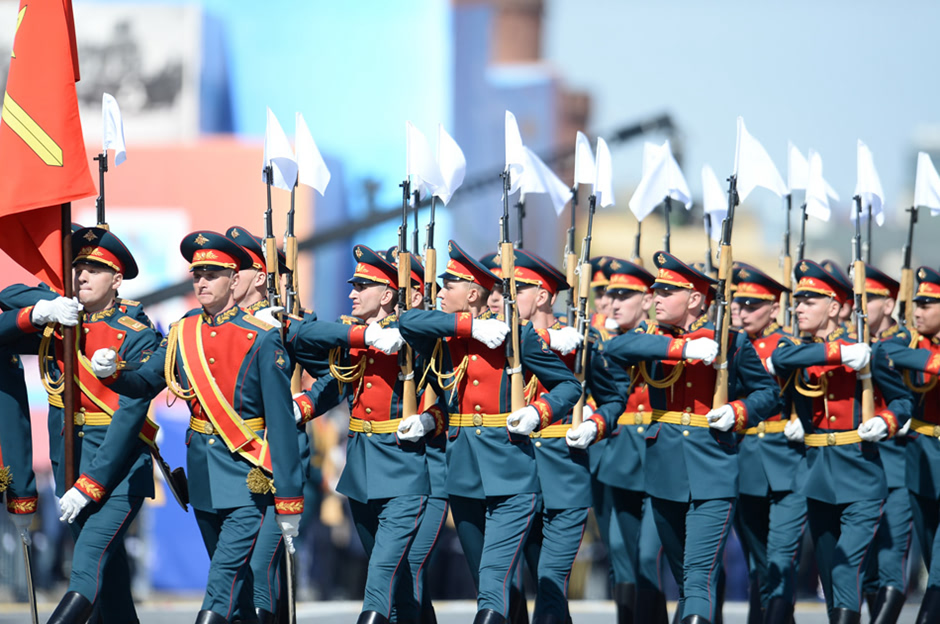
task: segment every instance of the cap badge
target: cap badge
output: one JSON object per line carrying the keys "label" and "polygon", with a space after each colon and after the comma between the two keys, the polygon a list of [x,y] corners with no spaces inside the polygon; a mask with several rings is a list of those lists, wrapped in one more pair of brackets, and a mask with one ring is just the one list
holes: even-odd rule
{"label": "cap badge", "polygon": [[741,279],[745,279],[749,277],[750,273],[745,269],[741,269],[738,274]]}
{"label": "cap badge", "polygon": [[803,272],[807,272],[808,270],[808,265],[804,262],[802,262],[799,268],[800,271]]}
{"label": "cap badge", "polygon": [[357,246],[354,251],[354,253],[357,259],[361,259],[363,252],[361,248],[362,247]]}
{"label": "cap badge", "polygon": [[97,235],[93,232],[89,230],[83,237],[85,240],[90,241],[95,240],[97,239]]}
{"label": "cap badge", "polygon": [[926,278],[926,273],[925,269],[921,268],[918,272],[918,278],[922,280]]}
{"label": "cap badge", "polygon": [[200,233],[196,237],[194,242],[198,245],[202,246],[209,242],[209,239],[205,237]]}
{"label": "cap badge", "polygon": [[661,265],[666,263],[666,259],[664,255],[663,254],[659,254],[657,258],[657,263]]}
{"label": "cap badge", "polygon": [[239,233],[238,229],[233,229],[232,232],[232,236],[231,236],[233,239],[239,237]]}

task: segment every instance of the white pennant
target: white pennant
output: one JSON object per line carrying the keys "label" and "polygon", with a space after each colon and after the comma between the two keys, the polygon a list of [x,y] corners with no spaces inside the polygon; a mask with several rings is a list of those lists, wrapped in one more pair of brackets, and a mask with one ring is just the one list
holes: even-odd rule
{"label": "white pennant", "polygon": [[615,204],[615,201],[612,184],[612,163],[609,149],[603,138],[598,137],[596,148],[595,177],[593,191],[595,198],[596,205],[603,207],[607,207]]}
{"label": "white pennant", "polygon": [[[871,213],[877,225],[882,226],[885,219],[883,210],[884,196],[880,179],[874,165],[872,153],[866,144],[858,139],[857,150],[857,182],[854,194],[861,197],[862,211],[862,217],[866,219],[868,212],[868,207],[871,206]],[[852,215],[854,220],[856,213],[853,206]]]}
{"label": "white pennant", "polygon": [[522,174],[525,164],[525,155],[523,143],[517,122],[515,117],[508,109],[505,114],[505,139],[506,169],[510,174],[510,185],[509,194],[515,193],[519,188],[519,180]]}
{"label": "white pennant", "polygon": [[[263,167],[271,166],[273,170],[273,186],[289,191],[294,188],[297,178],[298,166],[289,142],[274,113],[268,107],[264,145]],[[263,175],[263,181],[267,181]]]}
{"label": "white pennant", "polygon": [[643,177],[629,203],[630,208],[640,222],[649,214],[667,197],[682,202],[688,210],[692,206],[692,198],[688,185],[671,151],[670,143],[667,139],[661,147],[647,143],[644,147]]}
{"label": "white pennant", "polygon": [[705,164],[702,168],[703,200],[704,214],[709,220],[711,238],[716,241],[720,241],[721,235],[721,223],[727,215],[727,197],[717,176],[709,165]]}
{"label": "white pennant", "polygon": [[438,162],[444,185],[435,193],[442,201],[446,205],[464,180],[466,169],[466,159],[461,149],[454,139],[446,132],[442,124],[438,126]]}
{"label": "white pennant", "polygon": [[302,114],[298,111],[295,115],[295,141],[299,183],[313,188],[323,195],[331,179],[331,175],[316,145]]}
{"label": "white pennant", "polygon": [[595,159],[588,138],[579,130],[576,137],[575,167],[574,176],[574,184],[593,184],[595,179]]}
{"label": "white pennant", "polygon": [[746,198],[755,188],[760,187],[766,188],[781,197],[786,194],[787,190],[786,186],[771,158],[761,144],[747,131],[742,117],[737,117],[737,136],[734,167],[734,172],[737,177],[737,190],[740,203],[744,202]]}
{"label": "white pennant", "polygon": [[[795,190],[805,190],[807,186],[809,171],[809,166],[808,162],[801,152],[792,142],[788,142],[788,194]],[[840,197],[833,187],[825,181],[826,191],[829,197],[838,201]]]}
{"label": "white pennant", "polygon": [[935,168],[929,155],[924,152],[919,152],[918,156],[915,185],[914,207],[930,207],[932,216],[940,213],[940,176]]}
{"label": "white pennant", "polygon": [[823,175],[821,156],[811,148],[809,152],[808,172],[806,194],[806,215],[828,222],[831,214],[826,187]]}
{"label": "white pennant", "polygon": [[571,196],[570,188],[528,147],[524,147],[526,159],[520,186],[521,198],[524,202],[526,194],[548,194],[557,215],[560,215]]}
{"label": "white pennant", "polygon": [[126,149],[122,117],[117,101],[111,94],[104,93],[102,99],[103,127],[103,151],[105,152],[109,149],[114,149],[115,153],[114,161],[115,165],[121,165],[126,159]]}
{"label": "white pennant", "polygon": [[419,197],[423,199],[433,194],[444,185],[440,170],[432,154],[426,137],[408,120],[406,126],[406,174],[412,178],[413,190],[419,191]]}

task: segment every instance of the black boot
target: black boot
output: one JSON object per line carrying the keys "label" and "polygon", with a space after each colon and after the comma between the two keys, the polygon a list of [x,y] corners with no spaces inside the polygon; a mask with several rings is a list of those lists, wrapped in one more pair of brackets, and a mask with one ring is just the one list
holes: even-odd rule
{"label": "black boot", "polygon": [[210,610],[201,610],[197,615],[195,622],[195,624],[228,624],[227,618]]}
{"label": "black boot", "polygon": [[936,587],[928,587],[923,597],[918,615],[916,620],[916,624],[932,624],[940,621],[940,588]]}
{"label": "black boot", "polygon": [[491,609],[480,609],[477,613],[472,624],[505,624],[506,620],[499,612]]}
{"label": "black boot", "polygon": [[710,624],[709,620],[708,620],[702,616],[695,614],[697,615],[690,615],[686,617],[681,620],[681,624]]}
{"label": "black boot", "polygon": [[636,593],[636,600],[634,614],[634,618],[637,623],[660,624],[669,624],[665,595],[661,591],[646,589],[638,589]]}
{"label": "black boot", "polygon": [[790,624],[792,620],[794,608],[793,603],[782,597],[778,596],[771,599],[764,613],[764,617],[763,624]]}
{"label": "black boot", "polygon": [[275,624],[276,620],[275,614],[266,610],[262,608],[256,608],[256,613],[259,624]]}
{"label": "black boot", "polygon": [[830,624],[860,624],[861,618],[860,612],[844,608],[836,608],[831,611],[829,615]]}
{"label": "black boot", "polygon": [[747,624],[762,624],[765,620],[765,615],[761,605],[759,581],[755,575],[749,576],[748,595],[748,607]]}
{"label": "black boot", "polygon": [[375,611],[362,611],[358,617],[357,624],[390,624],[387,618],[381,614]]}
{"label": "black boot", "polygon": [[65,594],[48,621],[48,624],[66,624],[83,623],[87,621],[91,615],[93,610],[93,604],[78,592],[70,591]]}
{"label": "black boot", "polygon": [[871,620],[871,624],[896,624],[899,617],[905,601],[905,594],[900,590],[891,586],[880,587],[877,597],[874,614]]}
{"label": "black boot", "polygon": [[631,583],[617,583],[613,588],[612,595],[617,611],[617,624],[634,624],[635,619],[634,616],[636,608],[637,594],[636,586]]}
{"label": "black boot", "polygon": [[524,592],[514,586],[510,586],[510,591],[509,620],[510,624],[529,624],[528,607]]}
{"label": "black boot", "polygon": [[420,615],[420,624],[437,624],[436,614],[432,605],[427,606],[422,608]]}

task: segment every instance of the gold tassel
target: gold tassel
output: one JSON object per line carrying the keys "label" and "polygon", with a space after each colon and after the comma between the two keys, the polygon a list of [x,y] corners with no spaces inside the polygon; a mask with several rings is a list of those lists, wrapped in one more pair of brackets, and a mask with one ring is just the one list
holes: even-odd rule
{"label": "gold tassel", "polygon": [[6,467],[0,468],[0,493],[5,492],[9,486],[12,482],[13,478],[11,468],[8,466],[4,466]]}
{"label": "gold tassel", "polygon": [[277,493],[273,483],[273,479],[267,477],[260,468],[256,466],[249,471],[246,481],[249,491],[256,494],[260,494]]}

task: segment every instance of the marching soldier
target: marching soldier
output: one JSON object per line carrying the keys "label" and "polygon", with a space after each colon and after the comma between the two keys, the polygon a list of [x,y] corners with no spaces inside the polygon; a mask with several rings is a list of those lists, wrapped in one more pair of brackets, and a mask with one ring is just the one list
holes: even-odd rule
{"label": "marching soldier", "polygon": [[[803,443],[789,441],[783,432],[789,419],[778,412],[756,426],[746,429],[739,441],[738,459],[740,472],[738,505],[735,524],[741,538],[747,558],[751,582],[757,585],[762,621],[767,624],[788,624],[792,619],[800,549],[806,517],[806,498],[793,490],[793,477],[804,454]],[[732,276],[737,288],[733,300],[738,306],[741,331],[745,333],[766,368],[777,343],[787,335],[777,323],[781,294],[788,289],[756,268],[741,263]]]}
{"label": "marching soldier", "polygon": [[[840,321],[840,312],[852,294],[851,284],[807,259],[796,268],[796,320],[799,331],[808,336],[806,343],[793,338],[782,339],[771,356],[772,368],[785,382],[791,400],[795,403],[799,419],[786,424],[785,435],[794,442],[802,436],[807,450],[796,474],[795,491],[806,496],[810,530],[831,623],[856,624],[860,621],[861,589],[860,571],[864,571],[870,545],[874,538],[887,490],[883,466],[874,442],[892,436],[909,416],[911,405],[898,374],[891,370],[881,347],[850,341]],[[874,382],[885,401],[870,420],[862,422],[862,403],[858,372],[871,363]]]}
{"label": "marching soldier", "polygon": [[191,501],[211,562],[204,601],[195,621],[199,624],[222,624],[233,615],[243,583],[251,578],[249,559],[268,506],[274,504],[277,522],[286,538],[296,536],[298,520],[303,508],[302,481],[291,398],[289,361],[277,331],[270,325],[256,319],[235,304],[234,291],[238,283],[238,271],[251,265],[250,255],[234,241],[213,231],[196,231],[183,238],[180,249],[192,272],[194,293],[203,308],[172,325],[169,334],[151,356],[140,358],[140,370],[132,370],[138,363],[131,359],[118,370],[120,360],[108,349],[97,350],[90,365],[107,386],[123,395],[150,399],[165,387],[175,396],[188,402],[191,412],[187,457]]}
{"label": "marching soldier", "polygon": [[441,277],[444,286],[439,295],[442,310],[408,310],[400,319],[401,336],[432,364],[439,395],[447,401],[450,423],[447,451],[447,489],[457,530],[478,591],[477,624],[503,624],[509,612],[509,587],[521,554],[521,549],[541,502],[533,446],[528,435],[564,416],[577,400],[581,389],[575,378],[528,324],[520,327],[520,352],[523,371],[536,375],[550,391],[523,408],[511,413],[510,402],[510,372],[505,347],[500,347],[509,329],[505,321],[486,311],[486,301],[497,277],[450,240],[448,265]]}
{"label": "marching soldier", "polygon": [[744,397],[712,410],[712,404],[717,372],[709,365],[718,353],[714,326],[708,322],[703,305],[713,280],[667,253],[659,251],[654,258],[659,273],[653,285],[657,322],[611,340],[606,349],[609,359],[623,366],[637,365],[641,378],[648,384],[653,412],[646,436],[646,489],[650,496],[659,534],[676,579],[684,579],[680,586],[680,611],[683,624],[699,624],[716,621],[716,591],[724,547],[731,527],[738,486],[735,432],[756,424],[780,409],[776,388],[744,334],[733,332],[729,338],[729,397]]}
{"label": "marching soldier", "polygon": [[[614,580],[613,596],[618,612],[618,624],[643,623],[666,624],[668,619],[658,562],[662,548],[652,515],[652,509],[645,491],[644,458],[646,449],[645,432],[650,427],[652,414],[647,384],[640,379],[635,366],[628,369],[630,392],[625,409],[617,420],[618,426],[607,443],[598,465],[597,480],[609,489],[613,508],[614,534],[621,536],[622,549],[614,549],[615,544],[611,545],[611,561]],[[609,263],[612,273],[606,288],[607,296],[611,299],[610,318],[616,322],[620,333],[629,333],[647,321],[652,302],[650,288],[656,278],[638,264],[613,258]]]}
{"label": "marching soldier", "polygon": [[[130,588],[130,574],[123,545],[123,537],[145,499],[154,496],[153,468],[148,445],[153,445],[158,427],[146,417],[150,401],[119,396],[96,378],[89,365],[88,355],[103,347],[129,359],[139,359],[157,347],[159,336],[153,329],[120,311],[115,296],[124,279],[134,279],[139,271],[132,255],[114,233],[100,228],[81,228],[72,233],[75,292],[83,309],[76,380],[81,391],[77,397],[77,412],[71,416],[75,426],[74,448],[80,476],[67,491],[65,487],[64,441],[49,445],[57,453],[53,461],[62,520],[68,522],[75,542],[69,589],[48,621],[56,624],[84,620],[91,615],[95,601],[103,601],[100,613],[104,622],[136,621],[137,617]],[[63,359],[61,335],[52,329],[35,336],[30,350],[37,349],[44,367],[40,370],[52,404],[60,409],[50,413],[63,416],[61,405]],[[51,300],[41,298],[31,307],[34,325],[64,321],[73,325],[70,309],[79,305],[61,296]],[[63,421],[49,425],[57,438],[62,438]],[[56,309],[55,315],[42,313],[47,309]]]}
{"label": "marching soldier", "polygon": [[[588,386],[597,410],[585,406],[582,423],[576,428],[571,425],[571,415],[565,415],[558,423],[529,434],[534,440],[536,462],[542,497],[540,536],[528,536],[534,547],[526,550],[534,555],[528,562],[537,579],[537,594],[533,623],[560,623],[568,621],[567,582],[578,551],[591,504],[591,474],[586,450],[593,442],[606,436],[615,417],[623,411],[628,380],[625,373],[607,365],[596,330],[590,333],[587,376]],[[580,356],[577,348],[584,338],[576,328],[562,325],[553,315],[553,304],[558,293],[569,287],[566,276],[538,256],[523,250],[515,250],[516,299],[520,318],[530,323],[552,350],[556,352],[569,369],[574,369],[574,359]],[[528,402],[548,391],[534,375],[527,385]]]}
{"label": "marching soldier", "polygon": [[[407,569],[409,550],[420,525],[430,491],[424,441],[426,435],[437,435],[443,431],[444,414],[439,407],[431,406],[419,414],[404,414],[404,383],[397,353],[402,345],[395,308],[398,302],[398,269],[381,255],[364,245],[357,245],[353,252],[357,263],[351,282],[352,316],[343,318],[341,323],[318,322],[305,324],[298,332],[296,348],[299,360],[328,358],[333,376],[351,399],[350,431],[346,451],[346,463],[336,490],[348,497],[355,526],[369,559],[363,606],[358,622],[362,624],[386,624],[395,605],[399,622],[416,622],[420,614],[410,582],[411,574]],[[303,412],[309,411],[308,398],[299,399]]]}
{"label": "marching soldier", "polygon": [[[870,558],[865,580],[864,592],[874,624],[895,624],[903,607],[907,590],[906,562],[910,546],[912,517],[910,495],[905,482],[905,470],[907,435],[899,434],[882,441],[878,446],[886,477],[888,489],[877,534],[873,544],[874,549]],[[900,287],[898,282],[874,267],[865,264],[868,320],[873,341],[898,341],[905,347],[910,343],[910,335],[892,317]]]}
{"label": "marching soldier", "polygon": [[938,509],[940,494],[940,389],[936,383],[940,367],[940,273],[928,267],[920,267],[917,272],[917,288],[914,298],[914,330],[906,343],[899,339],[882,343],[896,369],[903,371],[904,384],[914,394],[913,411],[908,434],[905,480],[910,494],[914,528],[921,546],[928,571],[927,586],[916,622],[922,624],[940,621],[940,541],[937,537],[940,520]]}

